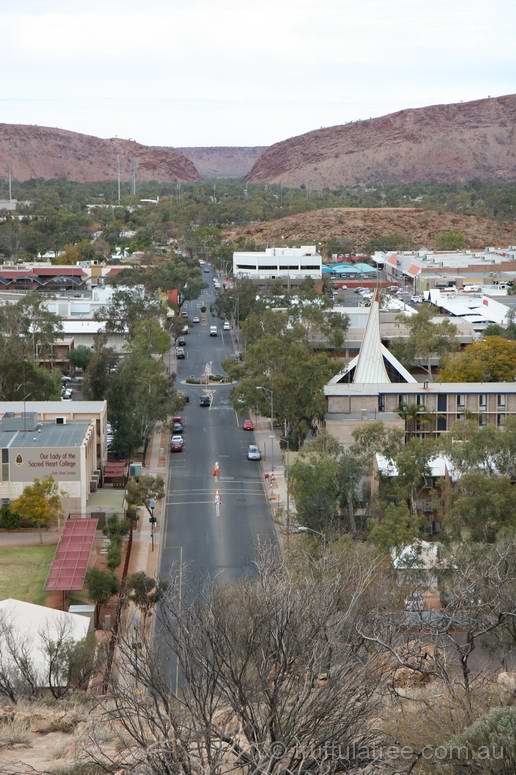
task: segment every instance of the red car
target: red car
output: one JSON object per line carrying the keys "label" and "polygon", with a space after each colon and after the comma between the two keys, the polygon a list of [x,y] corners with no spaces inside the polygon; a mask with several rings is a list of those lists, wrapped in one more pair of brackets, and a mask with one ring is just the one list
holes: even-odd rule
{"label": "red car", "polygon": [[243,430],[248,431],[252,431],[254,430],[254,426],[251,420],[245,420],[243,423],[242,428]]}

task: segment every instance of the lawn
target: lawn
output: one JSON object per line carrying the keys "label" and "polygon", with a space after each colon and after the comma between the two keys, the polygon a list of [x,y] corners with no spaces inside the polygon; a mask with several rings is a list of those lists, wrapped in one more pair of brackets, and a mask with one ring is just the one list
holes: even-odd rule
{"label": "lawn", "polygon": [[42,605],[45,601],[46,595],[44,587],[48,574],[50,565],[55,553],[56,546],[41,546],[13,547],[0,547],[0,600],[6,598],[14,598]]}

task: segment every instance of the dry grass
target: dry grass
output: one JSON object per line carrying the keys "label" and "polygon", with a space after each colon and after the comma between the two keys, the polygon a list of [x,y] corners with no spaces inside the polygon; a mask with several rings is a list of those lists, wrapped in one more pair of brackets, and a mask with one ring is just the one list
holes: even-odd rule
{"label": "dry grass", "polygon": [[0,748],[8,748],[14,745],[24,745],[30,748],[32,735],[29,722],[24,720],[23,721],[14,719],[1,724],[0,725]]}

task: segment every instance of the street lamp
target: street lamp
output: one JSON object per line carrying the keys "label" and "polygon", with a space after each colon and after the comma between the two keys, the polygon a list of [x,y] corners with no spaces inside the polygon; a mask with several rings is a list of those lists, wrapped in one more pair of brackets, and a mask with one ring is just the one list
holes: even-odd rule
{"label": "street lamp", "polygon": [[151,527],[151,551],[154,552],[154,527],[157,521],[154,516],[154,512],[156,505],[156,500],[153,498],[149,498],[146,503],[147,509],[150,515],[149,520]]}
{"label": "street lamp", "polygon": [[267,387],[263,386],[257,386],[256,388],[257,390],[267,392],[270,396],[270,412],[271,434],[271,474],[274,469],[273,457],[274,449],[273,443],[274,439],[274,415],[273,394],[273,390]]}

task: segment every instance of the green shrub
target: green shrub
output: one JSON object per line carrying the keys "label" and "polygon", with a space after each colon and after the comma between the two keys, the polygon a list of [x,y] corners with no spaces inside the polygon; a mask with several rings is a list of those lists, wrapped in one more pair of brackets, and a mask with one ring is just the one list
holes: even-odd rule
{"label": "green shrub", "polygon": [[111,538],[111,540],[107,555],[107,565],[110,570],[114,570],[120,565],[121,559],[121,540],[119,536],[115,536]]}

